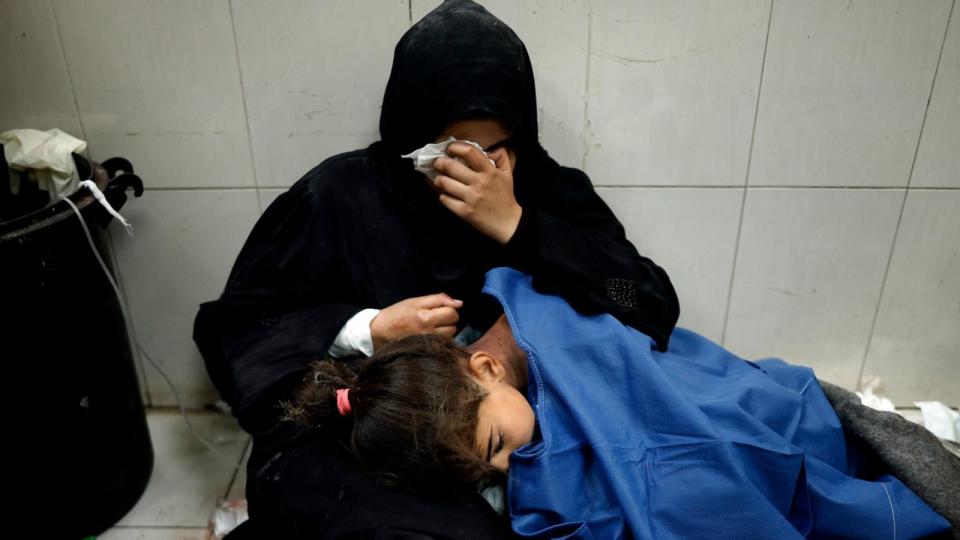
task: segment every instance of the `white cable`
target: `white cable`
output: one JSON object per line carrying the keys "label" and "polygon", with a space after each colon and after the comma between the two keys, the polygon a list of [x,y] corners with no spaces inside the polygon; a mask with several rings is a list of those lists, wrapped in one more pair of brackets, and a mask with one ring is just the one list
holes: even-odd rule
{"label": "white cable", "polygon": [[86,237],[101,268],[107,277],[109,282],[117,296],[120,300],[120,292],[118,287],[112,276],[109,272],[104,262],[99,253],[96,249],[88,228],[79,210],[73,202],[67,197],[61,196],[61,199],[67,202],[77,216],[86,235]]}
{"label": "white cable", "polygon": [[[210,450],[224,459],[234,461],[226,455],[201,436],[194,428],[184,407],[178,391],[172,381],[164,371],[144,350],[134,337],[134,343],[140,352],[161,375],[169,386],[173,393],[179,410],[193,436]],[[128,320],[129,315],[126,311],[119,288],[117,284],[95,246],[90,232],[78,208],[68,197],[60,196],[69,205],[78,218],[83,229],[90,247],[99,264],[115,293],[125,320]],[[107,202],[108,211],[119,216]],[[120,218],[130,232],[130,224]],[[238,469],[242,466],[238,464],[233,468]],[[97,188],[93,193],[101,193]]]}

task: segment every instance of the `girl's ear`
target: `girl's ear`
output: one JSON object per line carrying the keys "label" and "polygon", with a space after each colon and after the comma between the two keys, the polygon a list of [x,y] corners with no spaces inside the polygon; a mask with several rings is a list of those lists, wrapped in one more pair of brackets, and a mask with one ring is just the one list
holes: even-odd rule
{"label": "girl's ear", "polygon": [[471,356],[468,362],[468,367],[470,374],[481,381],[494,381],[498,382],[504,379],[506,371],[502,362],[496,357],[484,351],[476,351]]}

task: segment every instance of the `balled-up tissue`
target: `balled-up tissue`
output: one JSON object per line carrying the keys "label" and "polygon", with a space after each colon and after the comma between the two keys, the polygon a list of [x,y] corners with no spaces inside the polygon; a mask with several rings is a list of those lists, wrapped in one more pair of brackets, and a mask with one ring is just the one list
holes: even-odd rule
{"label": "balled-up tissue", "polygon": [[[474,147],[483,152],[483,148],[477,143],[473,141],[457,139],[451,136],[439,143],[434,143],[428,144],[423,147],[400,157],[414,160],[414,169],[423,173],[432,181],[439,174],[433,167],[433,163],[436,158],[447,155],[446,150],[450,143],[457,141],[466,143]],[[462,163],[464,161],[459,158],[454,158]],[[496,164],[493,160],[489,162]]]}
{"label": "balled-up tissue", "polygon": [[937,401],[919,401],[914,404],[920,408],[923,419],[923,425],[930,431],[939,438],[956,442],[960,442],[960,414],[942,403]]}

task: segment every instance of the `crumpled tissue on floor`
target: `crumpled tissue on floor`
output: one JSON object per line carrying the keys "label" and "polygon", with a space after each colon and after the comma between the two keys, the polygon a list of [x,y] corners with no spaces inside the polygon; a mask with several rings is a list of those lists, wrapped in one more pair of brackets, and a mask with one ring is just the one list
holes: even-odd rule
{"label": "crumpled tissue on floor", "polygon": [[210,540],[221,540],[232,530],[248,519],[248,511],[247,502],[244,498],[235,500],[227,500],[221,501],[214,513],[210,523],[211,533]]}

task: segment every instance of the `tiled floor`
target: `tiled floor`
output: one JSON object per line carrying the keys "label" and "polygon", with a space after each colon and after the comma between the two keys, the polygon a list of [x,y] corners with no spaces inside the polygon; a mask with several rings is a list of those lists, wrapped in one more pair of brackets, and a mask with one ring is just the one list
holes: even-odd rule
{"label": "tiled floor", "polygon": [[[218,501],[225,499],[232,500],[244,498],[246,475],[245,467],[250,451],[250,440],[230,415],[217,412],[196,412],[189,415],[195,430],[223,455],[217,455],[192,436],[186,423],[176,410],[148,410],[148,422],[155,452],[154,470],[146,492],[134,508],[113,528],[98,537],[102,540],[205,540],[209,537],[208,524]],[[898,411],[912,421],[921,422],[920,412],[916,409],[903,409]]]}
{"label": "tiled floor", "polygon": [[216,454],[192,436],[184,419],[177,410],[151,409],[148,413],[148,422],[155,455],[155,464],[148,488],[137,504],[112,529],[97,537],[102,540],[203,540],[208,538],[208,524],[218,501],[225,498],[230,499],[243,498],[243,487],[245,483],[245,462],[251,441],[230,415],[218,412],[197,412],[189,414],[192,425],[198,434],[212,444],[222,455]]}

